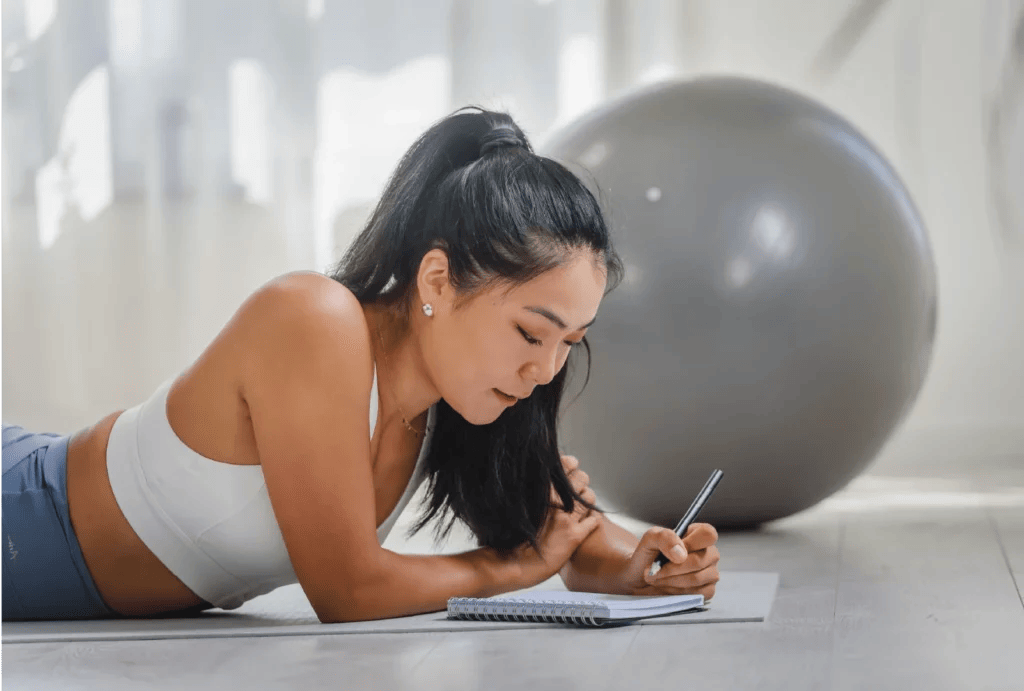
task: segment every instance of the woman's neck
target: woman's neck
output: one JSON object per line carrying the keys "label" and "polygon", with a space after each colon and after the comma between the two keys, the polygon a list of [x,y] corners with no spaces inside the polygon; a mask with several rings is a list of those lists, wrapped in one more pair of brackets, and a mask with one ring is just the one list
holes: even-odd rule
{"label": "woman's neck", "polygon": [[428,376],[416,335],[413,330],[403,326],[391,313],[376,307],[367,307],[367,321],[371,331],[372,352],[374,359],[382,411],[381,420],[389,424],[395,420],[400,424],[403,417],[419,430],[423,429],[426,411],[438,400]]}

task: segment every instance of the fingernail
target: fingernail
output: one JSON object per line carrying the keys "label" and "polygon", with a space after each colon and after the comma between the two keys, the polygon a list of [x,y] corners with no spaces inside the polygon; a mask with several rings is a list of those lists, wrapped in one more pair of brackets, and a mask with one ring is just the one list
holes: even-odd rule
{"label": "fingernail", "polygon": [[680,545],[676,545],[670,550],[677,558],[681,559],[685,559],[687,555],[684,549]]}

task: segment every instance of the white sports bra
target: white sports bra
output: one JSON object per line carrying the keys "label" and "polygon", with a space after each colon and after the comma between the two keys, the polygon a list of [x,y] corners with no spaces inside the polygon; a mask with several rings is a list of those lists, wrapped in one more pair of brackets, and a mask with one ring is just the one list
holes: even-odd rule
{"label": "white sports bra", "polygon": [[[219,608],[235,609],[248,600],[298,580],[293,569],[267,493],[262,467],[215,462],[191,450],[175,435],[166,415],[167,396],[175,377],[163,383],[147,401],[120,414],[111,430],[106,455],[109,478],[115,499],[139,538],[176,577],[198,596]],[[434,427],[435,407],[430,407],[424,441],[412,477],[394,510],[377,530],[378,542],[383,543],[398,517],[424,479],[424,464]],[[371,435],[377,419],[377,384],[375,372],[370,401]]]}

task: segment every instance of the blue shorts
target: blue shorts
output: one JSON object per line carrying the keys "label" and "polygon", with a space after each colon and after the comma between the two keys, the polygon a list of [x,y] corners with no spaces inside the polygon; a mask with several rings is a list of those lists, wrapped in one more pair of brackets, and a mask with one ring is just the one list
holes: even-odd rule
{"label": "blue shorts", "polygon": [[2,576],[2,620],[53,620],[106,618],[119,616],[104,603],[89,572],[70,521],[66,485],[67,451],[70,437],[53,434],[33,434],[18,426],[2,425],[2,532],[0,543],[3,553]]}

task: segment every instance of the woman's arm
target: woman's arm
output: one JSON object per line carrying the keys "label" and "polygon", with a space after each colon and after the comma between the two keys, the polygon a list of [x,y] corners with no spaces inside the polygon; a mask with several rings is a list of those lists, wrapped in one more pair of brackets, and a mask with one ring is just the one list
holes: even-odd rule
{"label": "woman's arm", "polygon": [[[601,592],[630,594],[622,577],[640,542],[632,533],[611,521],[605,514],[594,512],[599,518],[599,525],[577,549],[559,571],[561,578],[568,589],[585,592]],[[589,475],[580,468],[579,459],[571,455],[561,455],[560,459],[564,470],[574,490],[591,504],[597,503],[597,498],[589,484]]]}
{"label": "woman's arm", "polygon": [[[651,527],[639,538],[610,520],[603,514],[599,514],[599,525],[579,546],[558,572],[569,590],[632,595],[699,593],[709,599],[714,595],[715,585],[719,579],[718,568],[717,532],[710,524],[692,524],[683,540],[667,527]],[[597,503],[597,497],[589,486],[589,476],[580,468],[579,459],[570,455],[562,455],[561,462],[574,490],[591,504]],[[658,554],[665,554],[671,562],[654,575],[650,573]]]}
{"label": "woman's arm", "polygon": [[235,337],[244,372],[240,393],[248,407],[269,497],[296,576],[321,622],[370,620],[444,610],[450,597],[485,597],[534,585],[553,575],[597,525],[596,519],[585,521],[564,512],[553,522],[547,542],[562,544],[564,556],[552,566],[528,550],[514,559],[487,548],[452,555],[403,555],[381,548],[376,535],[376,500],[369,445],[369,401],[372,379],[370,336],[362,309],[354,295],[341,285],[315,274],[286,276],[260,290],[240,309]]}
{"label": "woman's arm", "polygon": [[244,370],[240,393],[248,408],[269,497],[296,576],[321,622],[376,619],[442,610],[452,596],[485,596],[518,588],[519,566],[484,549],[454,555],[405,556],[383,549],[377,541],[375,492],[369,444],[369,399],[373,376],[370,334],[361,307],[352,292],[323,276],[300,274],[279,278],[259,291],[240,309],[236,335]]}
{"label": "woman's arm", "polygon": [[428,602],[429,610],[444,609],[448,597],[470,592],[472,597],[485,597],[538,584],[557,573],[559,568],[600,525],[600,520],[579,504],[573,514],[563,511],[550,512],[537,538],[539,551],[528,545],[522,545],[504,557],[498,557],[494,550],[483,548],[453,556],[405,556],[383,551],[393,557],[392,564],[376,581],[374,592],[365,592],[356,600],[367,605],[374,614],[357,618],[375,618],[383,616],[398,616],[413,607],[421,607]]}
{"label": "woman's arm", "polygon": [[629,531],[613,522],[602,514],[600,525],[577,549],[573,556],[560,570],[562,581],[569,590],[588,592],[602,592],[622,594],[630,594],[626,589],[621,577],[639,543],[639,539]]}
{"label": "woman's arm", "polygon": [[450,597],[488,597],[520,588],[518,567],[513,561],[500,559],[492,549],[483,548],[452,555],[409,555],[396,553],[382,548],[373,568],[365,569],[366,578],[359,579],[343,594],[337,590],[324,598],[318,617],[322,623],[372,620],[445,610]]}

